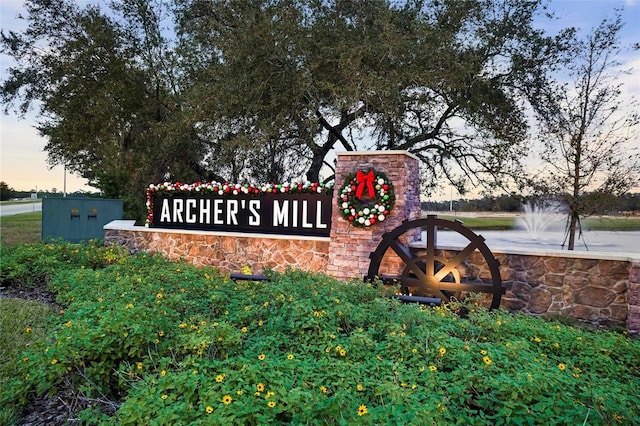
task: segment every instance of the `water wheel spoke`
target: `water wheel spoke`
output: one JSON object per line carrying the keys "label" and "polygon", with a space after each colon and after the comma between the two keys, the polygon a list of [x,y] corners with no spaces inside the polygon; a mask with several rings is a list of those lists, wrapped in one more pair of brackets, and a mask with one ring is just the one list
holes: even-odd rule
{"label": "water wheel spoke", "polygon": [[391,238],[388,242],[389,247],[398,255],[407,266],[408,269],[418,278],[426,281],[427,278],[424,272],[417,263],[418,259],[413,256],[410,251],[409,248],[400,243],[399,241]]}
{"label": "water wheel spoke", "polygon": [[442,280],[450,273],[454,270],[475,251],[478,246],[478,241],[472,241],[459,253],[445,264],[438,272],[434,274],[434,278],[438,281]]}
{"label": "water wheel spoke", "polygon": [[434,276],[435,272],[435,265],[434,258],[435,260],[436,238],[437,228],[431,217],[427,218],[428,224],[426,230],[427,243],[426,250],[426,268],[425,273],[429,276]]}

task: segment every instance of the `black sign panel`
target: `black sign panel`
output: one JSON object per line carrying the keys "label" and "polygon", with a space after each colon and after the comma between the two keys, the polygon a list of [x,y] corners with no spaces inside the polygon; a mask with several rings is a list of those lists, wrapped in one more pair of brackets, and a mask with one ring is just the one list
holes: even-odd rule
{"label": "black sign panel", "polygon": [[152,226],[158,228],[276,234],[310,236],[329,236],[331,224],[332,195],[275,193],[255,196],[241,194],[236,196],[223,196],[180,194],[170,196],[154,195]]}

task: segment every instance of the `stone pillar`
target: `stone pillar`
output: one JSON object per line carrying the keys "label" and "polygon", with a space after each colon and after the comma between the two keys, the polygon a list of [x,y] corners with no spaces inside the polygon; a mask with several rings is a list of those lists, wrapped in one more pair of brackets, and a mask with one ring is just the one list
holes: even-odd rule
{"label": "stone pillar", "polygon": [[[342,152],[337,154],[337,164],[335,176],[334,204],[332,211],[332,223],[327,274],[341,280],[346,280],[365,277],[370,261],[369,256],[380,243],[382,234],[392,230],[401,225],[403,221],[418,219],[421,214],[420,193],[419,160],[414,156],[404,151],[373,151],[369,152]],[[370,168],[385,173],[395,190],[395,204],[389,216],[383,221],[366,228],[355,227],[341,216],[341,210],[337,205],[338,195],[347,175],[361,170],[366,172]],[[415,235],[407,237],[414,239]]]}
{"label": "stone pillar", "polygon": [[630,269],[627,295],[628,311],[627,318],[627,329],[630,335],[640,335],[640,263],[637,262],[632,264]]}

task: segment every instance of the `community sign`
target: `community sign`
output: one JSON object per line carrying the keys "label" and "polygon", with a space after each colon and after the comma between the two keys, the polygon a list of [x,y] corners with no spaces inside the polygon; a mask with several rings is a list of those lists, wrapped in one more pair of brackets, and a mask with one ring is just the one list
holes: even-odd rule
{"label": "community sign", "polygon": [[254,233],[328,237],[331,229],[332,197],[333,186],[329,185],[315,184],[301,184],[293,182],[289,184],[273,185],[251,185],[208,183],[185,184],[177,183],[166,183],[158,185],[151,185],[147,191],[148,225],[157,228]]}

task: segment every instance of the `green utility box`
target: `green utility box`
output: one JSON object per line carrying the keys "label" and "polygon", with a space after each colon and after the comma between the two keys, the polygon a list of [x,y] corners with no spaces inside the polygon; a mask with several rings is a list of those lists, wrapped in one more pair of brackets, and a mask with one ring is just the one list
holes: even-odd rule
{"label": "green utility box", "polygon": [[67,197],[65,198],[44,198],[42,204],[42,238],[61,238],[70,242],[78,242],[93,239],[104,239],[103,227],[108,223],[114,220],[121,220],[123,216],[123,200],[82,197]]}

